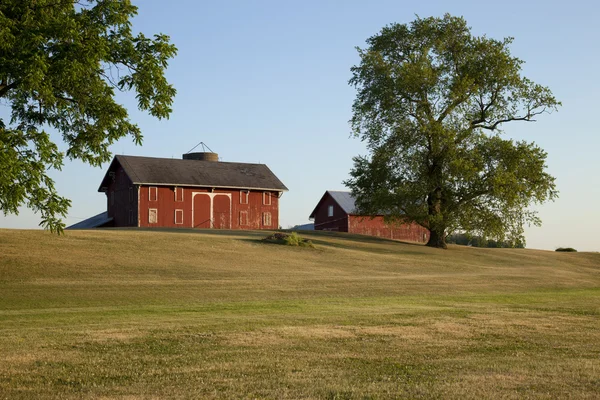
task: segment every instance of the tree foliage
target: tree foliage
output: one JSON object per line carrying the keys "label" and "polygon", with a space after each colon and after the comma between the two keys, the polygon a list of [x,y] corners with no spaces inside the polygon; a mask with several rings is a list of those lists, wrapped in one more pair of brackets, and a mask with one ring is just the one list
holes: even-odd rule
{"label": "tree foliage", "polygon": [[[166,81],[165,72],[169,59],[178,51],[165,34],[157,34],[150,38],[141,33],[133,35],[131,19],[138,11],[129,0],[1,0],[0,5],[0,104],[9,105],[10,117],[8,121],[0,119],[0,208],[5,214],[18,212],[18,207],[25,205],[42,214],[42,226],[61,233],[64,225],[60,217],[65,217],[71,201],[57,194],[53,181],[46,172],[50,169],[61,169],[64,158],[81,160],[96,167],[111,159],[109,146],[122,137],[131,136],[138,145],[142,142],[140,128],[130,121],[127,110],[115,101],[115,91],[135,91],[139,108],[158,118],[168,118],[176,90]],[[62,136],[66,149],[63,153],[51,139],[51,132],[56,132]]]}
{"label": "tree foliage", "polygon": [[527,223],[540,224],[539,218],[527,208],[533,202],[543,202],[557,197],[554,178],[545,171],[546,153],[533,143],[501,138],[502,126],[513,121],[534,121],[538,115],[556,110],[560,104],[548,89],[520,75],[523,61],[510,54],[511,37],[501,40],[473,36],[464,19],[447,15],[442,18],[418,18],[410,24],[394,24],[387,26],[378,34],[368,39],[366,49],[358,49],[361,62],[352,68],[353,76],[349,83],[357,88],[351,123],[354,135],[366,141],[370,156],[355,156],[351,178],[345,183],[353,190],[359,211],[365,214],[384,213],[391,219],[413,221],[429,229],[431,234],[428,246],[446,247],[445,238],[448,233],[457,230],[516,243],[523,240],[523,225]]}

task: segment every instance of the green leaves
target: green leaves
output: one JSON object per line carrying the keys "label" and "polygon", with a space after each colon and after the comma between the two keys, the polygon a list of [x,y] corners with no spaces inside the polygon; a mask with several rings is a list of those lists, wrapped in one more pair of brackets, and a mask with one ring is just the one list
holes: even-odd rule
{"label": "green leaves", "polygon": [[371,158],[357,157],[350,178],[346,183],[356,195],[358,208],[364,213],[383,212],[391,219],[410,219],[430,229],[432,237],[443,238],[449,231],[462,230],[499,239],[521,239],[523,223],[540,223],[535,214],[527,211],[528,204],[555,199],[557,194],[553,178],[545,172],[546,153],[533,144],[503,140],[499,137],[500,129],[509,122],[519,121],[532,122],[539,115],[553,111],[560,105],[549,90],[520,75],[523,61],[510,55],[509,46],[513,38],[501,40],[472,36],[465,20],[447,15],[442,18],[419,18],[408,25],[392,24],[367,40],[368,48],[358,50],[362,62],[353,68],[350,84],[358,88],[351,123],[354,135],[367,142]]}
{"label": "green leaves", "polygon": [[[91,0],[84,2],[45,0],[5,0],[0,3],[0,99],[11,106],[10,122],[0,121],[0,147],[8,152],[0,158],[0,168],[9,172],[1,172],[0,209],[5,213],[16,213],[18,206],[25,204],[41,213],[44,226],[54,231],[60,231],[63,226],[58,216],[65,216],[69,202],[56,194],[53,183],[46,175],[47,168],[60,169],[64,157],[82,160],[96,166],[110,160],[109,146],[122,137],[131,136],[138,145],[142,139],[140,129],[130,121],[127,110],[114,99],[115,91],[135,90],[139,108],[160,119],[169,117],[176,90],[167,81],[164,73],[170,59],[176,55],[177,50],[166,35],[158,34],[151,39],[141,34],[133,37],[130,20],[138,10],[129,0]],[[36,130],[44,126],[58,131],[67,145],[65,154],[60,153],[44,132]]]}
{"label": "green leaves", "polygon": [[41,225],[53,232],[62,232],[64,225],[58,216],[66,217],[70,201],[57,195],[55,189],[53,180],[46,175],[47,168],[51,167],[57,169],[61,169],[63,157],[54,143],[51,142],[47,133],[43,131],[37,131],[36,127],[31,127],[27,130],[10,130],[0,127],[0,209],[6,214],[11,213],[18,214],[18,207],[24,203],[35,211],[41,213],[42,220]]}

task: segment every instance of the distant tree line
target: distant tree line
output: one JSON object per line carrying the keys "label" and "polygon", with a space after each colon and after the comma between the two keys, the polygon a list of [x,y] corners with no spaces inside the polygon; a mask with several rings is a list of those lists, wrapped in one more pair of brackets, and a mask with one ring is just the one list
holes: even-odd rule
{"label": "distant tree line", "polygon": [[508,241],[498,241],[490,239],[485,238],[480,236],[475,236],[469,235],[465,233],[454,233],[447,236],[447,243],[476,247],[499,248],[525,248],[525,243],[520,240],[514,242]]}

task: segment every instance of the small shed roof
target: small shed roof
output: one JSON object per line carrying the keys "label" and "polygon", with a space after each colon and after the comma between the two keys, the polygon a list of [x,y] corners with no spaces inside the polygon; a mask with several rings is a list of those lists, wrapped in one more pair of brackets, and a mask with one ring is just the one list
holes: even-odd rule
{"label": "small shed roof", "polygon": [[108,213],[105,211],[94,216],[86,219],[70,226],[65,229],[87,229],[99,227],[109,223],[114,219],[112,217],[108,217]]}
{"label": "small shed roof", "polygon": [[317,210],[327,195],[332,197],[335,202],[339,205],[346,214],[356,214],[355,200],[351,192],[347,191],[330,191],[328,190],[319,201],[317,205],[311,214],[309,218],[314,218]]}
{"label": "small shed roof", "polygon": [[116,169],[117,164],[121,165],[126,173],[134,184],[208,187],[250,189],[256,189],[280,191],[288,191],[287,187],[280,181],[266,165],[258,164],[176,159],[118,155],[113,160],[99,188],[100,193],[106,191],[110,182],[110,172]]}

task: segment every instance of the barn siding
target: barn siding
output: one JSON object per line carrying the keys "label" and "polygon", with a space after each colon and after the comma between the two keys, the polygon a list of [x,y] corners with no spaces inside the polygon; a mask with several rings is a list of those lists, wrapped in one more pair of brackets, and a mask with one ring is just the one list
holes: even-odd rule
{"label": "barn siding", "polygon": [[[135,187],[120,165],[115,171],[114,179],[109,185],[106,195],[108,217],[113,218],[114,226],[137,226],[137,193]],[[131,187],[133,191],[133,195],[131,199],[129,193]],[[133,218],[130,222],[129,213],[132,212]],[[114,195],[114,204],[110,198]]]}
{"label": "barn siding", "polygon": [[[213,218],[219,218],[212,223],[215,228],[236,229],[277,229],[279,225],[279,192],[272,191],[268,192],[271,202],[270,206],[263,204],[263,191],[249,190],[248,204],[241,204],[240,200],[241,194],[240,190],[235,189],[217,189],[213,191],[207,188],[183,187],[183,202],[175,201],[175,186],[157,186],[158,196],[156,200],[150,200],[149,193],[151,186],[142,185],[140,189],[140,227],[209,228],[211,223],[205,219],[204,214],[197,207],[208,207],[210,197],[218,197],[217,201],[213,200],[214,212]],[[148,218],[151,207],[157,209],[158,220],[156,224],[150,224]],[[183,224],[175,224],[175,209],[183,209]],[[263,219],[263,213],[271,213],[271,225],[265,225]],[[230,198],[231,215],[227,212],[225,203],[221,200],[225,197]],[[247,225],[240,225],[240,211],[245,211],[244,221]]]}
{"label": "barn siding", "polygon": [[[336,231],[367,235],[414,242],[425,243],[429,237],[429,231],[416,223],[398,224],[387,224],[382,216],[376,216],[372,217],[368,216],[348,215],[333,198],[329,193],[326,193],[316,208],[314,215],[314,229],[319,230]],[[328,209],[331,204],[334,208],[333,217],[328,217]]]}
{"label": "barn siding", "polygon": [[[314,222],[315,230],[322,230],[333,231],[348,232],[348,216],[345,212],[330,195],[326,195],[318,207],[314,217]],[[331,204],[334,208],[333,217],[328,217],[328,209]]]}
{"label": "barn siding", "polygon": [[369,217],[349,215],[349,232],[352,233],[383,237],[397,240],[408,241],[423,243],[427,242],[429,235],[429,231],[425,228],[415,223],[397,224],[387,224],[382,216]]}

